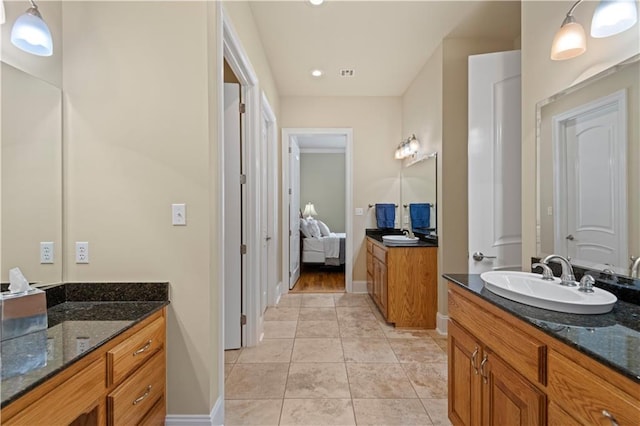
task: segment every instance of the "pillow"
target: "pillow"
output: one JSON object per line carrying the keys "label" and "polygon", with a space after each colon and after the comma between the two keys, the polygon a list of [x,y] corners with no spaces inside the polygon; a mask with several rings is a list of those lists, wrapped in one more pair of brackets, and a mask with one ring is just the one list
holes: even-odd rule
{"label": "pillow", "polygon": [[307,221],[308,225],[308,229],[312,237],[317,238],[321,238],[322,235],[318,224],[316,220],[312,219],[308,220]]}
{"label": "pillow", "polygon": [[330,230],[327,225],[323,222],[319,220],[317,220],[317,223],[320,230],[322,236],[330,236]]}
{"label": "pillow", "polygon": [[309,225],[306,219],[302,218],[301,220],[300,218],[300,229],[304,236],[304,237],[309,238],[313,237],[312,236],[311,233],[309,229]]}

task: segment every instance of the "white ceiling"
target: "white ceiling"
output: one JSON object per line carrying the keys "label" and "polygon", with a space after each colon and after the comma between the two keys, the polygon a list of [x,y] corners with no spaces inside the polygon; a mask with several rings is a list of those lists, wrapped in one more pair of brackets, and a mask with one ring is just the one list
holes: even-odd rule
{"label": "white ceiling", "polygon": [[[292,1],[249,1],[280,96],[401,96],[413,80],[426,61],[445,37],[475,37],[516,39],[520,33],[520,1],[430,1],[362,1],[328,0],[321,6],[313,6],[304,0]],[[346,78],[340,77],[339,70],[344,68],[355,69],[355,76]],[[310,71],[316,68],[324,70],[325,75],[319,78],[311,78]]]}

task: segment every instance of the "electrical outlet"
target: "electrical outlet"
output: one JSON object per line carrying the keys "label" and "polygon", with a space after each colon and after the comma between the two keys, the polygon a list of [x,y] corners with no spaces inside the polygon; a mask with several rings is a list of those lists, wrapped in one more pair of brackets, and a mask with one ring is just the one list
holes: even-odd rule
{"label": "electrical outlet", "polygon": [[89,264],[89,242],[76,242],[75,251],[75,257],[76,263],[83,264]]}
{"label": "electrical outlet", "polygon": [[54,242],[40,242],[40,264],[54,264]]}
{"label": "electrical outlet", "polygon": [[76,340],[76,347],[77,351],[76,352],[78,355],[90,349],[91,338],[87,337],[77,337]]}

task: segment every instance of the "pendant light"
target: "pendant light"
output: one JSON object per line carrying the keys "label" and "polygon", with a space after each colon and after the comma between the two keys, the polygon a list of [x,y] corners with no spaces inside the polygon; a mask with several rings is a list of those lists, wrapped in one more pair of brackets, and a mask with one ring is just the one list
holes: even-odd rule
{"label": "pendant light", "polygon": [[592,19],[591,30],[591,36],[595,38],[602,38],[612,36],[622,32],[632,27],[637,21],[637,8],[635,0],[602,0],[597,6]]}
{"label": "pendant light", "polygon": [[578,0],[570,9],[562,23],[561,27],[555,35],[552,45],[550,57],[553,60],[564,60],[579,56],[586,51],[586,37],[585,32],[581,24],[576,21],[573,13],[578,4],[583,0]]}
{"label": "pendant light", "polygon": [[53,45],[51,33],[38,10],[37,6],[33,0],[30,0],[31,6],[27,11],[16,19],[12,28],[11,35],[11,43],[25,52],[40,56],[51,56],[53,52]]}

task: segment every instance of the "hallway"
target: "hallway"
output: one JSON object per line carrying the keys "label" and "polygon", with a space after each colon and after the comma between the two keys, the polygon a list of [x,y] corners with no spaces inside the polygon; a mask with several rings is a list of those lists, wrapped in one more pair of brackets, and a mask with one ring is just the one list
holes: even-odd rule
{"label": "hallway", "polygon": [[265,337],[258,347],[225,352],[225,425],[371,425],[447,425],[447,339],[433,331],[396,330],[384,322],[367,294],[312,294],[285,294],[276,308],[269,308],[265,315]]}

